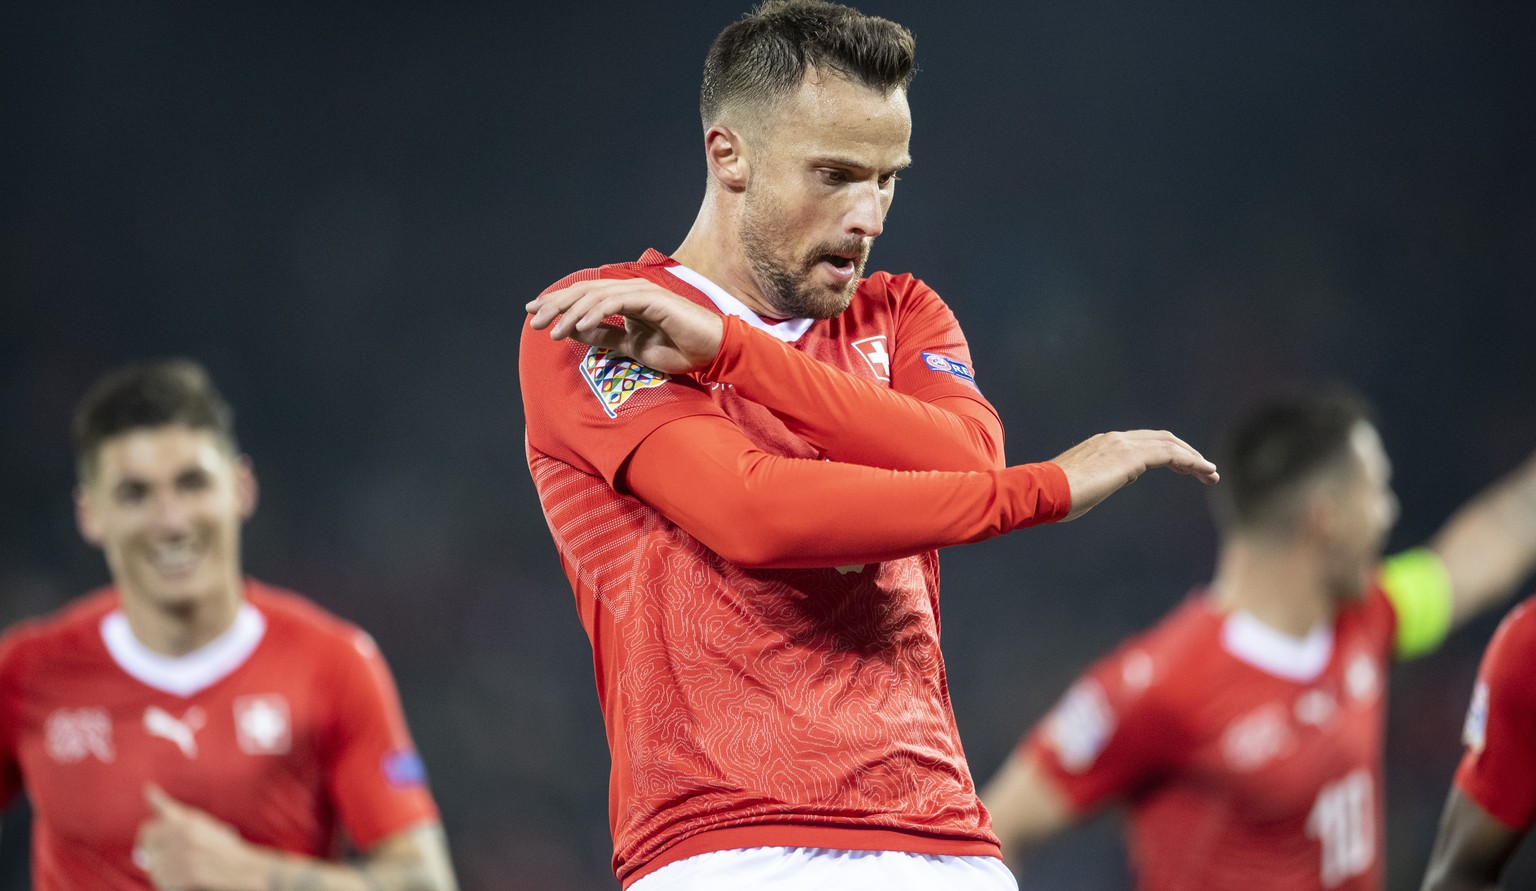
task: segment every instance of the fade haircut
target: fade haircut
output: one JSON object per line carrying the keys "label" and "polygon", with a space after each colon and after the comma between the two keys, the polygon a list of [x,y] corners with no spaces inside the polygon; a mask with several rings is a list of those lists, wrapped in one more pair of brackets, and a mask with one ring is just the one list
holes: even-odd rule
{"label": "fade haircut", "polygon": [[79,479],[83,484],[92,480],[97,470],[99,449],[106,440],[135,430],[176,425],[210,432],[231,455],[238,453],[233,426],[233,413],[201,365],[185,358],[130,364],[107,373],[92,386],[76,410],[72,432]]}
{"label": "fade haircut", "polygon": [[1216,517],[1225,532],[1283,533],[1292,530],[1299,515],[1300,495],[1319,479],[1347,468],[1353,433],[1361,423],[1375,424],[1373,414],[1366,400],[1353,390],[1335,383],[1308,391],[1294,390],[1274,395],[1250,407],[1229,430],[1221,464],[1222,482],[1213,493]]}
{"label": "fade haircut", "polygon": [[907,87],[915,71],[915,39],[907,28],[886,19],[864,15],[854,8],[820,0],[767,0],[722,31],[712,43],[705,63],[699,109],[705,128],[712,126],[728,108],[745,105],[761,110],[798,88],[809,68],[825,70],[885,94]]}

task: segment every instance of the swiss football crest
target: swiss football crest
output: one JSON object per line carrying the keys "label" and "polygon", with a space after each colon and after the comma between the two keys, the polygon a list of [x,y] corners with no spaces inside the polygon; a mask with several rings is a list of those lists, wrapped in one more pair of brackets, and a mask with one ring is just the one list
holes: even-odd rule
{"label": "swiss football crest", "polygon": [[609,417],[616,417],[617,411],[630,397],[641,390],[662,385],[670,379],[669,375],[656,371],[612,350],[593,346],[588,349],[581,363],[581,372]]}
{"label": "swiss football crest", "polygon": [[279,694],[240,696],[233,703],[238,743],[243,752],[254,755],[280,755],[288,753],[291,747],[291,719],[289,706],[285,697]]}
{"label": "swiss football crest", "polygon": [[879,380],[890,383],[890,355],[887,349],[886,338],[883,334],[854,341],[852,344],[865,359],[875,377]]}

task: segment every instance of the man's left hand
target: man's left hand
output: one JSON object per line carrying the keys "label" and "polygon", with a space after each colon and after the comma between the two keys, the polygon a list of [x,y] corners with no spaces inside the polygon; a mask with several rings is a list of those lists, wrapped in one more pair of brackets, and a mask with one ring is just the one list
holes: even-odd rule
{"label": "man's left hand", "polygon": [[153,816],[139,827],[133,854],[135,863],[148,874],[155,888],[161,891],[238,891],[245,888],[264,888],[266,872],[261,854],[229,825],[205,812],[173,798],[157,785],[150,783],[145,785],[145,797]]}

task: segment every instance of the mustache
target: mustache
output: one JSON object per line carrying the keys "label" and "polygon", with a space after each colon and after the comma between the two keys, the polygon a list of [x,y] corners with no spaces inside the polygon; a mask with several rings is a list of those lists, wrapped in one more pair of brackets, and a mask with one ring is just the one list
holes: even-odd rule
{"label": "mustache", "polygon": [[827,255],[854,256],[858,262],[862,262],[867,259],[871,245],[871,239],[865,238],[856,238],[848,241],[836,243],[824,243],[815,247],[809,254],[810,262],[814,263],[821,257]]}

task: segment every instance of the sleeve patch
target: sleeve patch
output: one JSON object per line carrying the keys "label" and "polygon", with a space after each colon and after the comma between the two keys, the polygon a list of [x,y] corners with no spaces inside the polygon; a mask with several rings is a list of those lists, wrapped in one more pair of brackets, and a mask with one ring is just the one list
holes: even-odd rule
{"label": "sleeve patch", "polygon": [[382,770],[387,783],[394,788],[420,787],[426,783],[426,774],[424,764],[418,753],[413,749],[397,749],[386,753],[382,760]]}
{"label": "sleeve patch", "polygon": [[966,363],[940,354],[928,352],[922,352],[922,357],[928,368],[934,371],[949,373],[975,386],[976,382],[974,372]]}
{"label": "sleeve patch", "polygon": [[1116,726],[1116,717],[1100,684],[1092,679],[1083,679],[1070,689],[1050,715],[1046,729],[1046,738],[1057,753],[1064,768],[1073,773],[1080,773],[1090,768],[1111,738]]}
{"label": "sleeve patch", "polygon": [[1472,700],[1464,724],[1462,736],[1464,745],[1475,755],[1481,754],[1486,744],[1486,732],[1489,708],[1489,689],[1486,681],[1480,680],[1476,683]]}
{"label": "sleeve patch", "polygon": [[609,417],[617,417],[617,410],[633,395],[641,390],[659,386],[670,381],[670,375],[654,370],[612,350],[593,346],[588,349],[581,362],[581,373]]}

